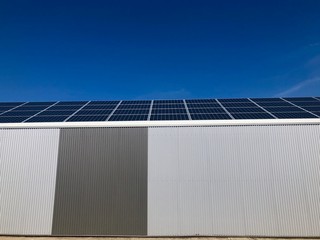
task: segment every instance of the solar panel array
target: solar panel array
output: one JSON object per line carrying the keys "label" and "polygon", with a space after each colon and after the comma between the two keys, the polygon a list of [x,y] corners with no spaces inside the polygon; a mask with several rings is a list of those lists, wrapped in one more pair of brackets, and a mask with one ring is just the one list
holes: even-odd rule
{"label": "solar panel array", "polygon": [[283,119],[306,118],[320,118],[320,97],[300,97],[298,98],[259,98],[227,99],[204,99],[182,100],[148,100],[126,101],[79,101],[67,102],[63,101],[57,102],[8,102],[0,103],[0,123],[42,122],[76,122],[99,121],[149,121],[182,120],[208,120],[231,119]]}

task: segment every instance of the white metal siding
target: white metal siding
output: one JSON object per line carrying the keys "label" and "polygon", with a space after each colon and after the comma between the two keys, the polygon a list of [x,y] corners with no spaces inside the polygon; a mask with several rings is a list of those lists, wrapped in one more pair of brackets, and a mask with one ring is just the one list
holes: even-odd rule
{"label": "white metal siding", "polygon": [[320,130],[319,125],[302,125],[280,126],[240,126],[218,127],[187,127],[149,128],[148,151],[148,235],[210,235],[311,236],[320,236]]}
{"label": "white metal siding", "polygon": [[59,129],[22,129],[20,130],[0,130],[0,192],[0,234],[51,234],[54,199],[55,185],[59,139]]}

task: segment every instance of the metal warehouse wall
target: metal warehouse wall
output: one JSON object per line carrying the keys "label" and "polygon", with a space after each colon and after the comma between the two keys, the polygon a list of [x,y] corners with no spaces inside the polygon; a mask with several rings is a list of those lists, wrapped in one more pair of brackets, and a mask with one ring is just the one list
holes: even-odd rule
{"label": "metal warehouse wall", "polygon": [[320,125],[272,125],[264,126],[169,127],[34,129],[0,129],[0,234],[43,235],[190,235],[297,236],[320,236]]}

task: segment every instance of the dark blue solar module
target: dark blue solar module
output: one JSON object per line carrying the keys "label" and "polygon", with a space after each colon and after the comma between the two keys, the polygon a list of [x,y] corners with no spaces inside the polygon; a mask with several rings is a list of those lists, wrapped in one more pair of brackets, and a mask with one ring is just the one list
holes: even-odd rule
{"label": "dark blue solar module", "polygon": [[110,119],[108,120],[111,121],[146,121],[148,119],[148,115],[112,115]]}
{"label": "dark blue solar module", "polygon": [[192,121],[193,120],[216,120],[231,119],[231,117],[227,114],[191,114]]}
{"label": "dark blue solar module", "polygon": [[108,117],[108,115],[90,115],[84,116],[80,115],[76,116],[77,115],[73,116],[66,120],[68,122],[77,122],[94,121],[105,121]]}
{"label": "dark blue solar module", "polygon": [[298,97],[296,98],[271,98],[215,99],[166,100],[153,100],[95,101],[81,101],[73,102],[69,101],[57,102],[14,102],[0,103],[0,123],[42,122],[81,122],[104,121],[153,121],[186,120],[207,120],[242,119],[283,119],[320,118],[320,97]]}

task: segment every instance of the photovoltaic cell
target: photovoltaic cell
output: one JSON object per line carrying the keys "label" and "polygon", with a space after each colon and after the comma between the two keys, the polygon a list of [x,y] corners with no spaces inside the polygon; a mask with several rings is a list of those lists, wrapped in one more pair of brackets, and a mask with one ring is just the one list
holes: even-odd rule
{"label": "photovoltaic cell", "polygon": [[124,100],[126,101],[122,101],[121,106],[122,104],[127,105],[136,104],[134,105],[139,104],[144,104],[149,105],[151,104],[151,100],[135,100],[133,101],[129,100],[131,101]]}
{"label": "photovoltaic cell", "polygon": [[320,101],[317,102],[315,101],[313,102],[291,102],[294,104],[301,107],[310,106],[320,106]]}
{"label": "photovoltaic cell", "polygon": [[120,104],[118,108],[116,109],[149,109],[150,107],[150,105],[146,104],[132,105],[128,105]]}
{"label": "photovoltaic cell", "polygon": [[82,107],[78,105],[77,107],[77,105],[67,106],[62,105],[62,106],[61,106],[56,105],[52,106],[46,110],[63,110],[61,111],[66,110],[77,110],[81,108]]}
{"label": "photovoltaic cell", "polygon": [[230,113],[250,113],[248,112],[253,113],[267,113],[264,110],[258,107],[253,107],[249,108],[226,108],[226,110]]}
{"label": "photovoltaic cell", "polygon": [[23,105],[25,106],[49,106],[54,104],[57,102],[29,102],[25,104]]}
{"label": "photovoltaic cell", "polygon": [[113,114],[108,121],[146,121],[148,119],[148,115],[115,115]]}
{"label": "photovoltaic cell", "polygon": [[218,102],[214,99],[192,99],[190,100],[185,100],[187,104],[192,103],[190,104],[195,103],[216,103]]}
{"label": "photovoltaic cell", "polygon": [[242,98],[238,99],[240,98],[237,98],[233,99],[219,99],[217,100],[221,103],[251,103],[251,101],[245,98]]}
{"label": "photovoltaic cell", "polygon": [[92,101],[86,106],[95,105],[116,105],[121,101]]}
{"label": "photovoltaic cell", "polygon": [[104,110],[99,109],[101,110],[83,110],[83,109],[79,111],[75,114],[78,115],[108,115],[113,111],[110,109],[111,110],[107,109],[109,110],[102,109]]}
{"label": "photovoltaic cell", "polygon": [[205,103],[199,104],[191,103],[187,103],[187,106],[189,109],[194,108],[221,108],[221,106],[217,103]]}
{"label": "photovoltaic cell", "polygon": [[292,102],[310,102],[317,101],[317,100],[311,97],[301,97],[297,98],[283,98],[286,100]]}
{"label": "photovoltaic cell", "polygon": [[183,104],[183,100],[154,100],[153,104],[155,105],[160,104],[176,104],[180,103]]}
{"label": "photovoltaic cell", "polygon": [[80,115],[77,115],[73,116],[66,121],[69,122],[78,122],[95,121],[105,121],[107,119],[108,115],[86,115],[88,116]]}
{"label": "photovoltaic cell", "polygon": [[252,101],[257,102],[279,102],[283,101],[282,99],[278,98],[250,98]]}
{"label": "photovoltaic cell", "polygon": [[3,106],[5,107],[1,106],[0,107],[0,111],[7,111],[11,109],[13,109],[13,107],[7,106],[8,107]]}
{"label": "photovoltaic cell", "polygon": [[16,111],[12,110],[14,111],[10,111],[2,114],[1,116],[32,116],[36,114],[37,113],[39,112],[37,111]]}
{"label": "photovoltaic cell", "polygon": [[187,113],[185,108],[182,109],[178,108],[167,109],[157,108],[159,109],[154,109],[152,110],[152,114],[185,114]]}
{"label": "photovoltaic cell", "polygon": [[60,106],[73,106],[78,105],[82,106],[86,104],[87,103],[89,102],[87,101],[62,101],[58,103],[55,105]]}
{"label": "photovoltaic cell", "polygon": [[173,115],[165,114],[154,114],[156,115],[151,115],[151,119],[149,120],[188,120],[188,115],[184,114],[177,114]]}
{"label": "photovoltaic cell", "polygon": [[35,116],[26,121],[27,122],[62,122],[69,116]]}
{"label": "photovoltaic cell", "polygon": [[310,111],[316,111],[314,112],[320,111],[320,106],[309,106],[311,107],[304,106],[306,107],[301,107],[304,109]]}
{"label": "photovoltaic cell", "polygon": [[240,103],[240,102],[238,103],[220,103],[225,107],[229,107],[231,108],[240,107],[238,108],[243,107],[257,107],[254,103],[250,102],[246,102]]}
{"label": "photovoltaic cell", "polygon": [[25,103],[26,102],[2,102],[4,103],[0,103],[0,106],[9,106],[13,107],[21,105]]}
{"label": "photovoltaic cell", "polygon": [[36,115],[39,116],[55,116],[59,115],[68,116],[74,113],[75,111],[76,110],[69,111],[71,110],[63,111],[51,111],[45,110],[47,111],[40,112]]}
{"label": "photovoltaic cell", "polygon": [[271,115],[267,113],[233,113],[232,116],[236,119],[272,119],[275,118]]}
{"label": "photovoltaic cell", "polygon": [[300,108],[292,106],[293,107],[265,107],[266,110],[272,113],[279,112],[301,112],[302,110]]}
{"label": "photovoltaic cell", "polygon": [[182,102],[182,104],[159,104],[155,105],[154,103],[153,107],[154,109],[159,108],[185,108],[185,106]]}
{"label": "photovoltaic cell", "polygon": [[224,109],[222,108],[190,108],[189,110],[190,114],[203,114],[207,113],[214,114],[218,113],[218,114],[222,113],[226,113]]}
{"label": "photovoltaic cell", "polygon": [[317,118],[317,117],[307,112],[284,112],[286,113],[282,112],[284,113],[273,113],[276,117],[281,119],[292,118]]}
{"label": "photovoltaic cell", "polygon": [[217,120],[222,119],[220,120],[225,119],[231,119],[231,117],[227,114],[191,114],[192,121],[193,120]]}
{"label": "photovoltaic cell", "polygon": [[127,114],[131,114],[129,115],[133,114],[134,115],[139,114],[144,115],[148,115],[149,111],[149,109],[125,109],[127,110],[122,109],[118,109],[113,113],[116,114],[120,114],[118,115]]}
{"label": "photovoltaic cell", "polygon": [[281,102],[261,102],[257,103],[259,106],[264,107],[286,107],[286,106],[288,107],[293,106],[293,105],[287,102],[283,101]]}
{"label": "photovoltaic cell", "polygon": [[49,106],[20,106],[22,107],[18,107],[13,110],[22,111],[40,111],[45,109]]}
{"label": "photovoltaic cell", "polygon": [[23,116],[25,117],[4,117],[0,116],[0,123],[20,123],[24,121],[24,120],[28,118],[29,117]]}
{"label": "photovoltaic cell", "polygon": [[117,105],[112,104],[108,105],[89,105],[89,104],[85,106],[81,109],[86,110],[99,110],[97,109],[104,110],[102,109],[109,110],[113,110]]}

